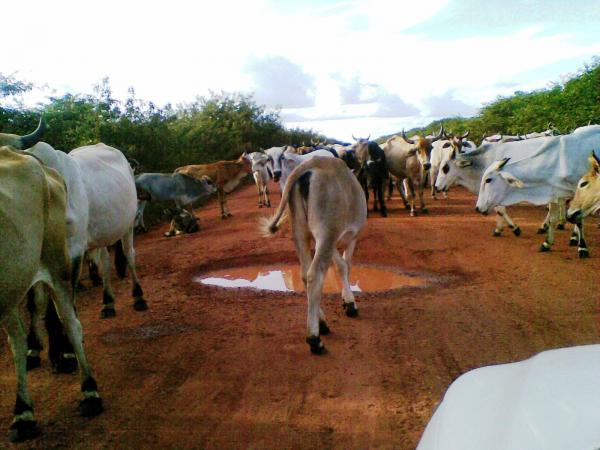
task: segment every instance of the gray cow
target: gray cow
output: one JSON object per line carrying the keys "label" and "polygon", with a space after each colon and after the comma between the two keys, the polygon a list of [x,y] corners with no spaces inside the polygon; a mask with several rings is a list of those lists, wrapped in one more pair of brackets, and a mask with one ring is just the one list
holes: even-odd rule
{"label": "gray cow", "polygon": [[[136,218],[136,228],[146,230],[143,218],[144,209],[148,201],[156,201],[160,202],[173,201],[177,208],[184,208],[194,215],[191,204],[201,198],[207,197],[217,191],[213,182],[207,177],[197,180],[180,173],[169,174],[155,173],[145,173],[136,177],[135,181],[139,203]],[[164,234],[168,237],[175,235],[175,225],[172,220],[170,230]]]}

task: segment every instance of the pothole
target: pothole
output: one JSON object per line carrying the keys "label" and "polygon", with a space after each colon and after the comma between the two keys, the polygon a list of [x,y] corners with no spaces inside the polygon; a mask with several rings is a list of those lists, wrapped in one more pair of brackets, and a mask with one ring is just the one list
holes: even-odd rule
{"label": "pothole", "polygon": [[[208,272],[195,277],[193,281],[206,285],[228,288],[249,288],[263,290],[283,292],[304,292],[304,287],[299,266],[291,265],[269,267],[255,266],[237,267]],[[427,284],[426,278],[401,273],[395,270],[385,269],[367,266],[353,265],[351,269],[350,278],[351,289],[355,292],[382,292],[407,287],[421,287]],[[327,273],[322,292],[329,293],[340,293],[343,285],[335,270],[332,266]]]}

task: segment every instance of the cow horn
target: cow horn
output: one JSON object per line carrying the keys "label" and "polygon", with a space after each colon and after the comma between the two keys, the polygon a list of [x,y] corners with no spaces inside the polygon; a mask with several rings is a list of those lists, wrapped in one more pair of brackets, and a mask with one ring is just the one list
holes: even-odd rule
{"label": "cow horn", "polygon": [[371,134],[370,132],[368,136],[366,139],[368,141],[369,141]]}
{"label": "cow horn", "polygon": [[41,117],[38,126],[34,132],[30,134],[20,137],[21,144],[23,149],[26,149],[31,147],[41,140],[41,137],[45,130],[46,126],[42,115]]}
{"label": "cow horn", "polygon": [[511,158],[509,157],[505,157],[507,158],[502,159],[499,165],[497,170],[501,170],[509,161]]}
{"label": "cow horn", "polygon": [[592,154],[591,156],[595,159],[598,164],[600,164],[600,160],[597,155],[596,155],[594,150],[592,150]]}
{"label": "cow horn", "polygon": [[413,145],[415,144],[415,141],[406,137],[406,135],[404,130],[403,128],[401,135],[405,142],[406,142]]}
{"label": "cow horn", "polygon": [[592,120],[591,118],[588,122],[588,126],[590,126],[592,121]]}
{"label": "cow horn", "polygon": [[352,133],[352,136],[353,140],[358,141],[358,140]]}
{"label": "cow horn", "polygon": [[469,136],[470,132],[468,129],[466,133],[462,135],[460,139],[463,140],[461,139],[465,139]]}
{"label": "cow horn", "polygon": [[440,127],[440,131],[436,137],[431,138],[430,142],[432,142],[439,141],[440,139],[444,134],[444,124],[442,123]]}

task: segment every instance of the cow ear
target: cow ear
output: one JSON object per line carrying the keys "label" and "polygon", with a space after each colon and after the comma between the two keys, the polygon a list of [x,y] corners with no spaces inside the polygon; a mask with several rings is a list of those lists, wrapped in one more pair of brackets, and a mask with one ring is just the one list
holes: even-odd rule
{"label": "cow ear", "polygon": [[473,165],[472,164],[472,161],[464,159],[461,159],[456,161],[456,165],[457,167],[462,168]]}
{"label": "cow ear", "polygon": [[505,157],[507,158],[502,159],[499,163],[496,170],[500,171],[509,161],[510,159],[510,157]]}
{"label": "cow ear", "polygon": [[447,148],[451,146],[451,143],[449,142],[445,142],[442,146],[442,148]]}
{"label": "cow ear", "polygon": [[522,188],[524,187],[524,183],[520,180],[514,176],[509,173],[504,171],[500,171],[499,174],[510,186],[518,188]]}
{"label": "cow ear", "polygon": [[591,166],[591,170],[597,173],[600,173],[600,160],[596,155],[594,151],[592,151],[589,161]]}

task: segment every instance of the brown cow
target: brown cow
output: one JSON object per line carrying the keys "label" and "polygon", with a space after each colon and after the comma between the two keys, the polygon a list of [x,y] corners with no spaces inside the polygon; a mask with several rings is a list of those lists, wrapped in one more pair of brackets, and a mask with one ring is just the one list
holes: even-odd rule
{"label": "brown cow", "polygon": [[199,180],[206,176],[216,185],[221,209],[221,218],[223,219],[232,216],[227,207],[225,194],[232,192],[246,175],[252,173],[252,165],[245,151],[237,160],[229,161],[220,161],[215,163],[196,165],[188,165],[176,169],[174,173],[181,173]]}

